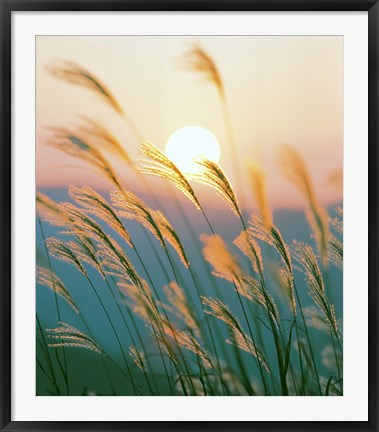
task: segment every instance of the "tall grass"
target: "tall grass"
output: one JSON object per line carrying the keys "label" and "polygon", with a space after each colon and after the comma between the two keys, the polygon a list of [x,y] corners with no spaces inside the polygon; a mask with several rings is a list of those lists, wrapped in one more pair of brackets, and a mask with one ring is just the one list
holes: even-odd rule
{"label": "tall grass", "polygon": [[[44,329],[41,317],[37,315],[39,349],[37,361],[39,394],[76,394],[69,382],[70,371],[76,367],[67,352],[87,350],[87,362],[96,363],[99,356],[103,365],[97,372],[111,384],[109,394],[148,395],[343,395],[343,337],[333,301],[325,285],[331,285],[329,263],[339,270],[343,268],[342,223],[342,208],[331,218],[319,203],[306,165],[299,152],[289,147],[282,149],[280,159],[285,175],[303,193],[308,205],[306,214],[315,238],[308,244],[296,241],[286,242],[274,219],[267,195],[264,171],[256,165],[249,165],[247,173],[251,182],[251,194],[258,204],[258,211],[247,219],[243,214],[246,208],[220,164],[204,158],[198,160],[198,173],[185,176],[158,146],[144,140],[111,91],[93,73],[74,63],[62,62],[49,67],[54,76],[93,92],[109,107],[122,117],[140,142],[140,159],[134,162],[121,142],[112,132],[87,117],[81,117],[80,124],[71,128],[54,127],[49,129],[48,145],[79,159],[109,182],[110,192],[104,196],[90,187],[69,186],[70,201],[58,203],[44,194],[37,193],[37,211],[43,225],[49,224],[56,234],[48,239],[43,236],[45,264],[40,263],[37,270],[37,284],[53,291],[57,310],[56,327]],[[177,220],[163,208],[151,208],[133,191],[126,187],[126,169],[140,175],[160,177],[184,195],[205,220],[210,233],[196,232],[196,225],[187,222],[201,247],[189,248],[176,228]],[[236,217],[233,228],[240,232],[233,242],[227,243],[225,233],[216,233],[213,223],[196,191],[196,183],[202,183],[214,190]],[[232,148],[234,165],[240,182],[238,163],[221,75],[210,56],[201,48],[195,47],[186,59],[186,67],[200,72],[216,86],[224,109],[224,119]],[[73,266],[81,277],[86,299],[96,302],[97,325],[92,327],[77,295],[57,261]],[[122,175],[109,163],[108,154],[116,155],[124,164]],[[146,244],[136,233],[136,225],[143,233],[155,261],[145,259]],[[105,343],[99,332],[99,328],[108,327],[112,338]],[[61,350],[64,354],[64,365],[57,354]],[[157,193],[150,185],[149,193]],[[339,287],[333,287],[337,297]]]}

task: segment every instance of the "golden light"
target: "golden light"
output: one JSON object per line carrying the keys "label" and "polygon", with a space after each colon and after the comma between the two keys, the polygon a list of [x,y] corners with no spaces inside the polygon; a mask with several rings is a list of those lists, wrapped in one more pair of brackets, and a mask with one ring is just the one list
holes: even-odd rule
{"label": "golden light", "polygon": [[177,166],[183,173],[197,173],[199,170],[194,160],[204,157],[213,161],[219,162],[220,156],[220,146],[216,137],[206,128],[191,125],[183,127],[175,131],[169,138],[166,144],[166,154]]}

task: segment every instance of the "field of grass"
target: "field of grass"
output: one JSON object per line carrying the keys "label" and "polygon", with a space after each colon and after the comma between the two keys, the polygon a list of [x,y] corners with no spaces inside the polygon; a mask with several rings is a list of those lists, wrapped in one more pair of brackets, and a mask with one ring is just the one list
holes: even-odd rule
{"label": "field of grass", "polygon": [[[158,146],[144,140],[117,100],[97,77],[77,64],[65,62],[52,65],[50,72],[59,79],[91,91],[120,116],[134,133],[141,158],[133,162],[124,146],[110,130],[83,116],[80,125],[70,128],[55,127],[49,130],[49,145],[79,159],[109,181],[109,193],[100,193],[89,186],[68,188],[69,199],[60,203],[44,192],[37,192],[37,310],[36,324],[37,352],[37,395],[137,395],[212,396],[263,395],[334,396],[343,394],[342,346],[342,314],[335,313],[342,301],[342,278],[334,273],[342,271],[342,206],[328,212],[319,202],[305,163],[300,153],[290,146],[283,147],[279,155],[279,164],[284,176],[302,194],[307,206],[305,215],[312,235],[307,243],[295,237],[286,241],[270,207],[265,184],[265,174],[259,165],[250,165],[247,173],[250,183],[251,196],[237,196],[235,190],[243,190],[238,183],[234,188],[221,166],[210,159],[202,158],[197,161],[198,172],[184,174]],[[232,150],[236,182],[243,182],[222,78],[210,55],[196,45],[184,58],[184,67],[203,76],[217,89],[229,144]],[[211,215],[195,191],[199,183],[213,189],[235,217],[219,231],[215,213]],[[127,187],[127,171],[135,173],[145,189],[145,197],[138,196]],[[151,183],[146,180],[151,175],[164,180],[170,207]],[[42,304],[55,312],[50,319],[55,324],[48,327],[38,314]],[[116,171],[109,161],[108,155],[116,156],[125,166],[123,172]],[[256,213],[249,214],[244,210],[253,197],[258,204]],[[49,297],[45,296],[46,288],[50,289]]]}

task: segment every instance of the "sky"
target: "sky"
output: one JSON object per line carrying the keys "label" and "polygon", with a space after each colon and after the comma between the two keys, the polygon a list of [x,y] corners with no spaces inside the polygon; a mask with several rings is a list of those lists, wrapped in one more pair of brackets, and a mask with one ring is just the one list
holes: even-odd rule
{"label": "sky", "polygon": [[[242,191],[232,166],[230,148],[216,88],[197,74],[179,67],[179,58],[195,43],[199,43],[215,61],[222,77],[236,145],[245,196],[251,190],[244,172],[247,161],[258,162],[266,174],[270,206],[277,208],[302,208],[307,204],[299,191],[282,176],[278,162],[278,149],[284,145],[290,145],[301,152],[308,167],[318,197],[323,205],[332,205],[342,200],[342,189],[329,178],[343,168],[343,38],[336,36],[289,36],[285,37],[227,36],[202,37],[166,36],[38,36],[36,40],[37,150],[37,189],[66,187],[70,184],[89,185],[105,190],[110,187],[76,160],[46,145],[49,128],[57,126],[75,126],[83,114],[103,124],[119,138],[133,159],[138,157],[138,142],[125,122],[92,92],[59,80],[49,74],[47,67],[60,60],[74,61],[94,73],[111,91],[143,136],[163,150],[170,135],[179,128],[189,125],[197,125],[208,129],[217,137],[221,148],[220,164],[238,193]],[[125,184],[137,191],[141,186],[137,177],[118,161],[111,157]],[[219,200],[212,194],[211,201],[217,206]],[[254,207],[254,199],[247,205]]]}

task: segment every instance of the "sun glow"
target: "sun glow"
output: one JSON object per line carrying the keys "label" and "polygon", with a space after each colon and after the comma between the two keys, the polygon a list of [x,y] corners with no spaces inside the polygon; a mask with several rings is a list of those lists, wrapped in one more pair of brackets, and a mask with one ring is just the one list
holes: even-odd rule
{"label": "sun glow", "polygon": [[215,162],[219,162],[220,156],[220,146],[216,137],[206,128],[191,125],[183,127],[175,131],[169,138],[166,144],[166,154],[177,166],[183,173],[197,173],[199,170],[195,162],[202,157],[205,157]]}

